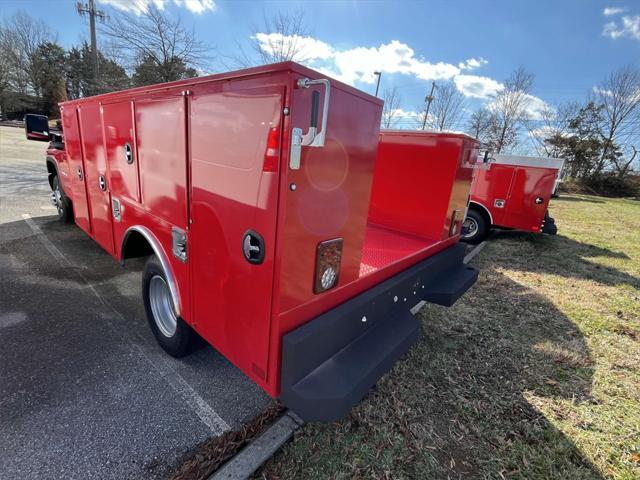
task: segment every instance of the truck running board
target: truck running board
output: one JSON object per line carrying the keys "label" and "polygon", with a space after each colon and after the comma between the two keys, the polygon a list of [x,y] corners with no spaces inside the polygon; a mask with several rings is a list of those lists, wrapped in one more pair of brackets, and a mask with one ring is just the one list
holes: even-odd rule
{"label": "truck running board", "polygon": [[305,421],[333,421],[344,417],[350,410],[416,341],[419,334],[419,322],[410,314],[410,308],[422,300],[449,306],[474,284],[479,273],[476,269],[463,264],[465,245],[457,244],[400,273],[290,332],[283,337],[282,351],[281,400]]}

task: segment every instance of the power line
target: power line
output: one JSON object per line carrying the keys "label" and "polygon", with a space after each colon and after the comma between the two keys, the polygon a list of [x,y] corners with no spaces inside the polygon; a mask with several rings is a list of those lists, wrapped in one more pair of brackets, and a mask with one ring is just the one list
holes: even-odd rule
{"label": "power line", "polygon": [[97,38],[96,37],[96,27],[95,22],[97,17],[102,24],[106,21],[108,17],[104,11],[96,9],[95,2],[94,0],[88,0],[88,3],[77,2],[76,7],[78,13],[82,18],[85,14],[89,16],[90,24],[91,44],[92,58],[94,66],[94,78],[97,83],[99,73],[98,72]]}

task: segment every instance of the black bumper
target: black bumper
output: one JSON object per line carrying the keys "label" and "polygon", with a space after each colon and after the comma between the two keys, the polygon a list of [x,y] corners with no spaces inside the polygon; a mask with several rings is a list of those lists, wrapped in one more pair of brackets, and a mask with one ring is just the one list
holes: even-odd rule
{"label": "black bumper", "polygon": [[419,263],[283,336],[281,382],[281,400],[305,421],[330,421],[342,418],[360,401],[376,381],[390,369],[401,355],[418,339],[419,323],[410,312],[410,308],[422,300],[446,306],[450,306],[474,284],[478,275],[477,269],[463,264],[465,244],[457,244]]}

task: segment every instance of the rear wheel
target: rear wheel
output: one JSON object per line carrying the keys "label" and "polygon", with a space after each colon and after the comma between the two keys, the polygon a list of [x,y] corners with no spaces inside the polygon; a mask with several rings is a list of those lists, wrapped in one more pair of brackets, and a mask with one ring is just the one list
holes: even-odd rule
{"label": "rear wheel", "polygon": [[167,278],[160,262],[156,256],[152,254],[147,261],[144,268],[142,279],[142,292],[146,315],[151,329],[160,346],[170,355],[177,358],[184,356],[189,352],[192,342],[193,332],[190,326],[176,314]]}
{"label": "rear wheel", "polygon": [[56,208],[59,220],[63,223],[71,223],[73,220],[73,216],[71,203],[68,197],[67,198],[62,189],[57,175],[54,175],[52,181],[52,202]]}
{"label": "rear wheel", "polygon": [[483,215],[478,211],[470,209],[467,213],[466,217],[463,223],[461,238],[464,242],[475,244],[479,243],[485,239],[488,233],[489,227],[488,223]]}

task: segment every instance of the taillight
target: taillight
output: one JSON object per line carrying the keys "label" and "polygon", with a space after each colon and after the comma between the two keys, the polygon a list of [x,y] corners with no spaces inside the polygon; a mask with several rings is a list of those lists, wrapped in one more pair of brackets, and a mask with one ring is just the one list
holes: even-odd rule
{"label": "taillight", "polygon": [[340,238],[324,241],[318,244],[316,258],[316,265],[314,289],[314,293],[320,293],[329,289],[338,284],[343,243],[343,239]]}
{"label": "taillight", "polygon": [[276,172],[278,168],[278,162],[280,143],[280,131],[278,127],[271,127],[268,132],[267,143],[264,158],[263,171],[268,172]]}

